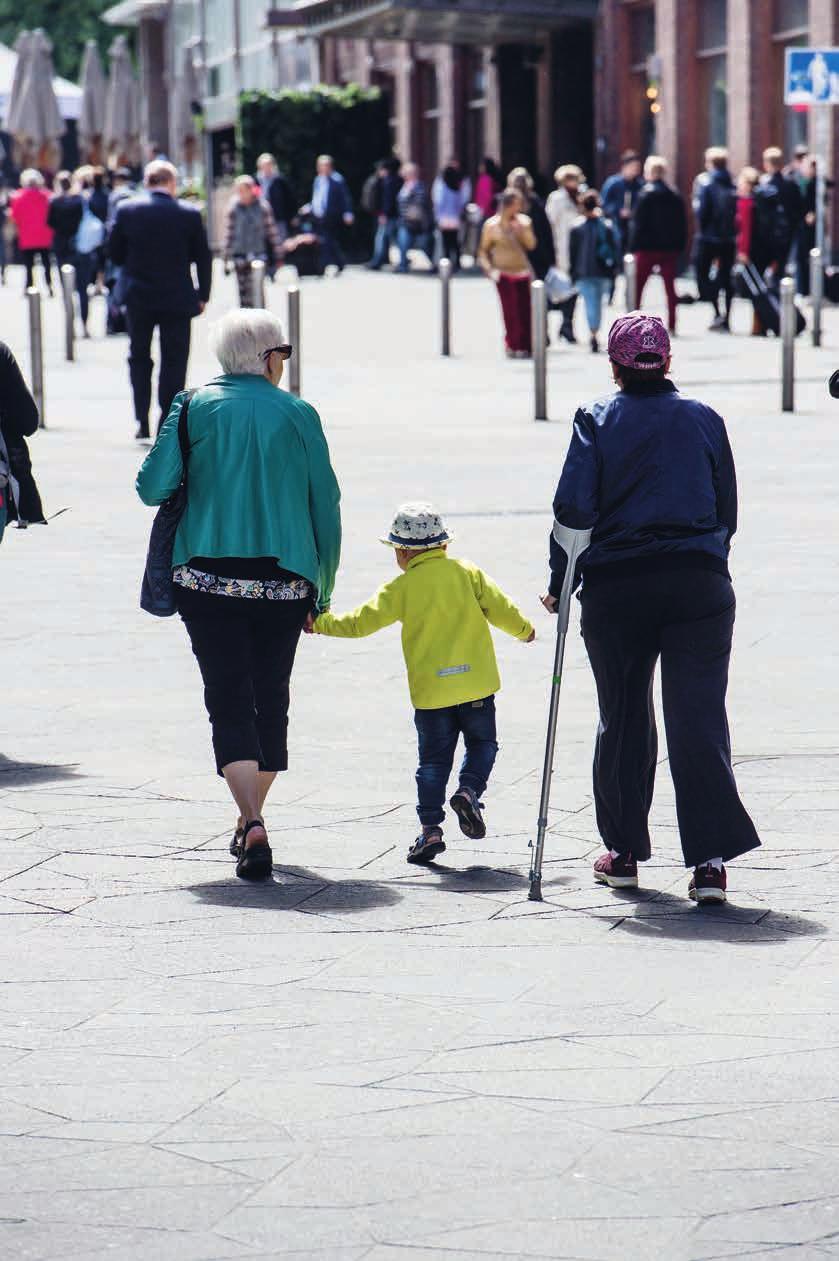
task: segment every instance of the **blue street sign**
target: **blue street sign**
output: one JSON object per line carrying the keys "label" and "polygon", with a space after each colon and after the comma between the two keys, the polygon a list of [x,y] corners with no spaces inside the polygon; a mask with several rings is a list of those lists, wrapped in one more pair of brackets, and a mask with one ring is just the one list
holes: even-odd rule
{"label": "blue street sign", "polygon": [[786,48],[784,100],[786,104],[802,106],[839,104],[839,48],[793,48]]}

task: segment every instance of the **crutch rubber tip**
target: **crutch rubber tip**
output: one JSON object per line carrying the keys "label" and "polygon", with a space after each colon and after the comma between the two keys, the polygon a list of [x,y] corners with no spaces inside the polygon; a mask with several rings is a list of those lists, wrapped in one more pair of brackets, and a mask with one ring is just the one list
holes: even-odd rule
{"label": "crutch rubber tip", "polygon": [[534,879],[531,883],[528,898],[532,901],[537,901],[541,902],[543,900],[542,896],[541,877]]}

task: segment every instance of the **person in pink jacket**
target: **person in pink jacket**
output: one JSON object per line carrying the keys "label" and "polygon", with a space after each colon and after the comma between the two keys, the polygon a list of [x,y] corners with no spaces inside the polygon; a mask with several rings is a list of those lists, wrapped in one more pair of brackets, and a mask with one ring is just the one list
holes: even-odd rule
{"label": "person in pink jacket", "polygon": [[51,248],[53,243],[53,232],[47,222],[50,203],[50,197],[45,187],[45,181],[38,170],[28,169],[22,172],[20,179],[21,188],[11,197],[10,212],[17,229],[18,242],[26,270],[26,288],[32,287],[35,258],[39,254],[50,296],[53,292]]}

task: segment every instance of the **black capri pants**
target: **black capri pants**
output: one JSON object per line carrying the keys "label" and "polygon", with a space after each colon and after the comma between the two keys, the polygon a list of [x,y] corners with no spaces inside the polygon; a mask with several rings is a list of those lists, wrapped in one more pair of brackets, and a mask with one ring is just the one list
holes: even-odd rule
{"label": "black capri pants", "polygon": [[290,678],[299,639],[307,616],[312,609],[312,599],[271,600],[266,598],[241,598],[176,588],[177,606],[189,636],[204,682],[204,698],[212,730],[212,740],[218,774],[232,761],[256,761],[260,771],[281,772],[288,768],[287,740]]}

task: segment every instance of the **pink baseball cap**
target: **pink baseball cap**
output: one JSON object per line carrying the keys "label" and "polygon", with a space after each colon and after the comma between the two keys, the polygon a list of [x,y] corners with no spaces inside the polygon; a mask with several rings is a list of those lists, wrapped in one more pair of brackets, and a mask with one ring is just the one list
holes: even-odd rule
{"label": "pink baseball cap", "polygon": [[662,368],[671,355],[671,344],[667,329],[660,317],[644,314],[639,311],[633,311],[617,319],[612,325],[608,340],[608,357],[614,362],[622,366],[642,371],[654,371]]}

